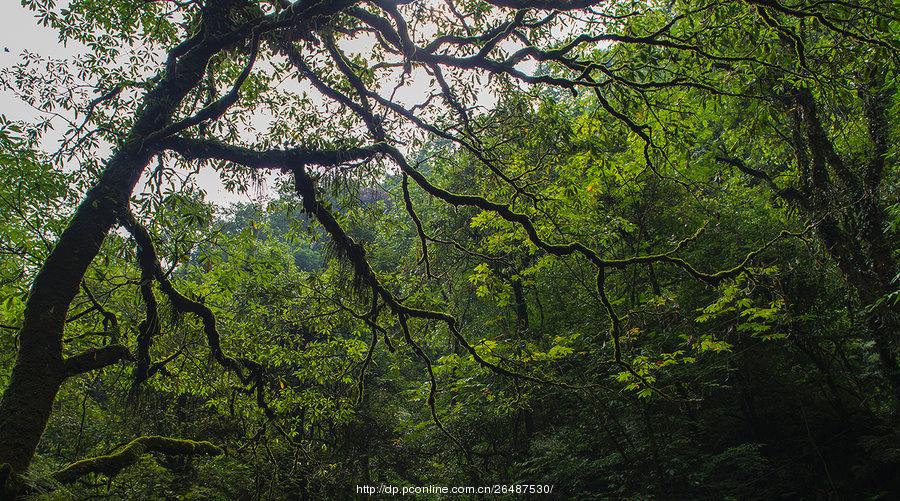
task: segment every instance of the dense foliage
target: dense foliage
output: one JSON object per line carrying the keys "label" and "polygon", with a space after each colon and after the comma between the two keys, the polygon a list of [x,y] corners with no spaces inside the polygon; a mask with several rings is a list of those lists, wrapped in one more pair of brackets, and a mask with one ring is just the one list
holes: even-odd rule
{"label": "dense foliage", "polygon": [[[896,84],[900,18],[892,1],[560,1],[162,1],[22,0],[40,22],[86,50],[65,62],[31,53],[0,73],[0,86],[39,110],[35,121],[0,120],[0,341],[0,486],[4,495],[43,498],[321,499],[354,496],[358,485],[553,485],[557,498],[893,498],[900,495],[900,415],[897,119],[900,107]],[[257,194],[255,203],[224,204],[207,195],[197,180],[200,169],[215,169],[229,191]]]}

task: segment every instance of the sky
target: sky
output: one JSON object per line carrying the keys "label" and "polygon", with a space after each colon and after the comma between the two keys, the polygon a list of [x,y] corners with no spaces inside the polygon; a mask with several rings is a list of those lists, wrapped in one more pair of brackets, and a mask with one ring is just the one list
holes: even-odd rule
{"label": "sky", "polygon": [[[39,25],[32,12],[25,8],[16,0],[3,0],[3,4],[0,8],[0,68],[7,68],[21,61],[21,55],[25,50],[45,56],[56,58],[67,58],[75,56],[88,50],[85,46],[77,43],[60,44],[55,30]],[[246,194],[232,193],[225,189],[217,173],[212,168],[204,168],[197,178],[199,186],[206,191],[208,200],[222,206],[237,202],[255,202],[266,194],[252,190]],[[10,93],[0,90],[0,113],[12,120],[32,120],[38,115],[35,110]],[[49,150],[55,145],[60,135],[49,134],[45,145]]]}
{"label": "sky", "polygon": [[[40,26],[35,19],[32,13],[15,0],[4,0],[4,5],[0,9],[0,57],[0,67],[9,67],[20,61],[20,54],[26,50],[39,53],[43,55],[61,58],[74,56],[85,47],[70,46],[66,47],[59,43],[55,30]],[[26,119],[34,116],[33,110],[10,94],[0,92],[0,113],[4,114],[11,119]]]}
{"label": "sky", "polygon": [[[32,13],[15,0],[5,0],[0,10],[0,68],[10,67],[21,60],[21,54],[26,50],[40,55],[59,59],[72,57],[88,51],[87,47],[71,42],[66,46],[61,45],[54,29],[40,26]],[[257,201],[271,195],[274,175],[268,176],[265,185],[268,189],[252,189],[246,194],[231,193],[225,189],[217,173],[212,168],[204,168],[196,178],[200,187],[207,192],[207,199],[221,206],[236,202],[246,202]],[[407,106],[424,101],[430,90],[429,77],[422,70],[417,70],[395,97],[397,101]],[[37,116],[37,112],[12,94],[0,92],[0,113],[10,119],[30,121]],[[349,53],[367,54],[373,41],[358,40],[343,48]],[[486,87],[478,91],[477,100],[479,105],[490,108],[496,100]],[[380,86],[382,95],[389,96],[399,77],[399,71],[395,78],[384,79]],[[58,134],[47,134],[44,144],[45,150],[54,151],[59,138]],[[252,141],[252,135],[266,129],[267,118],[262,117],[253,124],[256,131],[248,131],[248,139]],[[301,84],[295,81],[285,83],[291,91],[301,92],[309,88],[309,84]],[[527,72],[533,71],[537,65],[527,62],[521,69]]]}

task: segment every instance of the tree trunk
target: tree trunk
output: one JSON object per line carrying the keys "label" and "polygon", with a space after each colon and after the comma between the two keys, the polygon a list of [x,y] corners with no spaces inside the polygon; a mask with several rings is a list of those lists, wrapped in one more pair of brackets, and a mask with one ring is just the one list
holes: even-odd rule
{"label": "tree trunk", "polygon": [[11,379],[0,403],[0,464],[9,462],[14,472],[23,472],[27,467],[46,425],[56,393],[65,378],[62,350],[62,337],[67,311],[79,288],[82,278],[115,220],[116,208],[126,203],[131,189],[150,158],[145,154],[136,156],[126,145],[110,162],[101,180],[87,195],[42,267],[33,283],[26,305],[24,324],[19,332],[19,348]]}
{"label": "tree trunk", "polygon": [[131,131],[108,162],[98,182],[88,192],[37,275],[27,299],[23,326],[18,334],[19,348],[11,379],[0,402],[0,465],[10,464],[12,476],[26,471],[48,421],[56,394],[67,375],[64,366],[62,341],[67,312],[78,291],[85,273],[122,209],[129,203],[129,197],[154,153],[147,139],[170,122],[181,101],[201,79],[208,60],[222,40],[208,35],[201,43],[197,44],[168,69],[158,85],[147,94]]}
{"label": "tree trunk", "polygon": [[[852,288],[856,291],[862,306],[873,309],[866,315],[866,323],[880,362],[882,374],[890,387],[895,410],[900,403],[900,370],[897,355],[898,320],[893,308],[882,301],[892,290],[897,264],[892,255],[897,242],[886,230],[886,214],[880,194],[888,150],[889,119],[886,111],[895,91],[874,91],[861,89],[869,137],[872,143],[871,157],[866,161],[857,158],[850,162],[840,157],[820,120],[818,104],[808,88],[797,92],[794,97],[793,121],[796,130],[794,143],[801,182],[802,202],[797,205],[816,223],[819,238]],[[883,86],[879,71],[870,86],[876,90]],[[829,167],[839,184],[832,183],[828,171]]]}
{"label": "tree trunk", "polygon": [[885,302],[875,305],[892,291],[893,275],[896,265],[888,252],[884,252],[886,239],[882,229],[878,227],[878,232],[868,231],[856,238],[839,230],[836,224],[826,216],[819,228],[820,238],[852,288],[856,291],[862,306],[873,308],[866,315],[866,324],[880,362],[882,373],[890,386],[894,399],[894,406],[900,404],[900,371],[896,351],[897,339],[900,328],[894,308]]}

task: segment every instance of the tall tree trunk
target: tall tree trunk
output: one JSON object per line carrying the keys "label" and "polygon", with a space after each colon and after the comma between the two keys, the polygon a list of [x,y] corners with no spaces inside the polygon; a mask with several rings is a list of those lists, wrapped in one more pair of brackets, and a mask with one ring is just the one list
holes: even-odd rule
{"label": "tall tree trunk", "polygon": [[11,379],[0,402],[0,465],[9,464],[13,475],[21,473],[27,469],[48,421],[56,394],[68,374],[62,348],[62,338],[67,313],[88,267],[99,252],[101,245],[123,208],[129,203],[129,197],[154,153],[147,139],[170,122],[181,101],[201,79],[208,60],[222,40],[208,35],[167,69],[159,84],[147,94],[131,131],[108,162],[99,180],[86,195],[34,280],[27,300],[23,324],[18,334],[19,348]]}
{"label": "tall tree trunk", "polygon": [[817,225],[818,236],[859,298],[863,307],[871,309],[866,317],[866,323],[878,356],[883,376],[889,385],[894,398],[894,409],[900,404],[900,368],[897,356],[898,321],[894,309],[882,300],[892,290],[897,264],[892,255],[896,242],[886,230],[886,214],[880,194],[888,152],[888,133],[890,125],[887,109],[896,88],[884,89],[882,72],[875,70],[868,88],[859,90],[865,111],[868,133],[872,146],[870,158],[844,159],[838,154],[821,121],[818,104],[809,89],[798,90],[794,97],[795,108],[792,112],[796,131],[795,140],[803,200],[799,205]]}

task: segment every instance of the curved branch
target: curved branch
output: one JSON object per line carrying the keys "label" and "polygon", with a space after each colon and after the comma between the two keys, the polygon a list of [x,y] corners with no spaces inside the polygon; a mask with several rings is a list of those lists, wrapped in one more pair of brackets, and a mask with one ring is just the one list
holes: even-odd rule
{"label": "curved branch", "polygon": [[176,310],[183,313],[193,313],[201,319],[207,339],[207,343],[214,358],[220,365],[233,372],[245,383],[250,380],[242,372],[240,363],[236,360],[225,355],[221,347],[221,337],[217,329],[215,316],[209,308],[203,304],[188,298],[182,294],[174,287],[161,267],[149,233],[146,228],[139,224],[131,213],[128,212],[120,216],[121,222],[137,242],[139,262],[143,272],[157,280],[162,290],[167,296]]}
{"label": "curved branch", "polygon": [[76,482],[80,477],[92,473],[97,473],[112,477],[116,475],[124,469],[138,462],[143,455],[154,452],[159,453],[177,455],[219,455],[224,453],[223,449],[207,441],[196,441],[158,436],[146,436],[135,439],[116,452],[112,454],[81,460],[71,464],[53,474],[54,479],[64,484]]}

